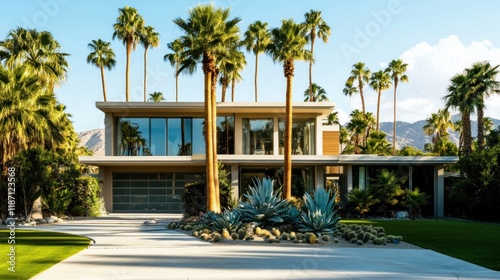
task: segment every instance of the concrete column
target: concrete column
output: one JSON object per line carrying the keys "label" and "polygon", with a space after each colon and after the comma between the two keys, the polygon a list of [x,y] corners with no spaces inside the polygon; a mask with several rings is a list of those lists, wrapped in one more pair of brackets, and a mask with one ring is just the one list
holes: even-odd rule
{"label": "concrete column", "polygon": [[352,165],[347,165],[347,175],[346,173],[347,179],[347,193],[349,193],[353,188],[353,174]]}
{"label": "concrete column", "polygon": [[111,113],[107,113],[106,112],[104,121],[105,127],[105,156],[113,156],[114,154],[114,142],[115,144],[114,137],[115,129],[116,129],[114,125],[114,119]]}
{"label": "concrete column", "polygon": [[231,167],[231,183],[232,191],[231,195],[232,199],[234,199],[238,200],[239,196],[239,165],[235,164],[232,164]]}
{"label": "concrete column", "polygon": [[366,187],[366,177],[365,172],[366,168],[363,166],[359,166],[359,177],[358,175],[359,181],[358,179],[359,184],[359,188],[360,190],[364,190]]}
{"label": "concrete column", "polygon": [[113,196],[112,183],[113,177],[112,179],[112,174],[107,167],[100,166],[99,169],[99,184],[101,188],[104,199],[106,209],[109,213],[113,212]]}
{"label": "concrete column", "polygon": [[234,134],[235,140],[235,154],[242,154],[242,120],[241,115],[237,114],[236,113],[234,117],[235,119],[235,125],[234,130],[235,136]]}
{"label": "concrete column", "polygon": [[318,116],[317,118],[316,116],[315,129],[315,153],[312,153],[318,155],[323,155],[323,133],[322,116]]}
{"label": "concrete column", "polygon": [[434,168],[434,216],[439,217],[443,217],[444,215],[444,166],[442,165],[436,165]]}
{"label": "concrete column", "polygon": [[315,166],[315,189],[322,188],[326,187],[325,186],[324,171],[324,166]]}
{"label": "concrete column", "polygon": [[279,155],[279,119],[278,117],[274,117],[273,120],[273,155]]}

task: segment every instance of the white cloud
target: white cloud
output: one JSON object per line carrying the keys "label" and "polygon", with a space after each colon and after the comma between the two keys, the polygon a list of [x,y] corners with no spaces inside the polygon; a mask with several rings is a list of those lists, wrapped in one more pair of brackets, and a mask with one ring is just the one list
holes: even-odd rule
{"label": "white cloud", "polygon": [[[403,121],[412,122],[424,119],[444,106],[443,98],[447,93],[447,89],[451,77],[478,61],[490,61],[493,65],[500,64],[500,48],[496,47],[488,40],[476,41],[465,46],[456,35],[452,35],[447,38],[441,39],[435,46],[423,41],[401,55],[401,59],[408,64],[407,76],[409,77],[409,83],[399,83],[397,93],[398,112],[397,119]],[[381,103],[381,120],[390,122],[393,118],[391,109],[393,105],[392,88],[384,93]],[[500,96],[493,96],[486,100],[487,104],[486,116],[500,118]]]}

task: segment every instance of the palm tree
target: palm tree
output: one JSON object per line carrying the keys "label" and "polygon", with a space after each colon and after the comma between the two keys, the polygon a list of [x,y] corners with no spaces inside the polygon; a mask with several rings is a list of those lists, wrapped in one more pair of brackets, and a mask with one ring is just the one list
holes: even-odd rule
{"label": "palm tree", "polygon": [[230,10],[217,8],[212,5],[199,5],[189,10],[189,18],[186,20],[178,18],[173,21],[186,34],[181,37],[183,51],[182,56],[186,58],[181,64],[178,73],[193,66],[193,62],[202,63],[202,68],[204,75],[205,117],[206,170],[207,198],[207,211],[220,212],[220,204],[218,178],[217,157],[216,149],[214,149],[216,141],[216,130],[215,119],[217,115],[215,103],[215,94],[212,90],[213,75],[216,69],[217,64],[215,53],[219,50],[224,49],[234,44],[239,40],[237,23],[241,20],[238,18],[229,19]]}
{"label": "palm tree", "polygon": [[[179,71],[180,64],[186,61],[186,59],[183,55],[183,50],[182,41],[179,39],[175,39],[174,41],[167,44],[167,46],[172,52],[165,55],[164,57],[164,61],[170,61],[171,66],[175,66],[176,89],[176,102],[180,101],[179,100],[179,85],[178,81],[180,72]],[[195,70],[196,64],[194,61],[191,65],[184,70],[189,74],[193,74]]]}
{"label": "palm tree", "polygon": [[474,112],[474,111],[477,106],[478,99],[473,96],[470,92],[470,88],[468,86],[469,82],[465,74],[458,74],[451,78],[451,84],[448,88],[448,95],[442,98],[445,100],[445,108],[447,111],[450,107],[452,108],[456,108],[460,111],[461,115],[462,132],[463,140],[463,147],[464,155],[466,156],[472,152],[472,144],[471,127],[470,114]]}
{"label": "palm tree", "polygon": [[455,131],[459,133],[459,140],[458,151],[461,151],[463,146],[463,129],[462,120],[458,120],[453,123],[454,129]]}
{"label": "palm tree", "polygon": [[484,117],[486,118],[483,119],[484,125],[484,134],[485,136],[489,134],[494,128],[494,124],[491,118]]}
{"label": "palm tree", "polygon": [[368,124],[365,118],[365,114],[356,109],[350,113],[351,120],[347,123],[346,128],[350,133],[350,141],[354,147],[354,152],[357,154],[361,153],[361,146],[364,141],[364,137],[367,130]]}
{"label": "palm tree", "polygon": [[139,127],[137,124],[133,124],[129,121],[125,121],[121,123],[121,140],[120,145],[121,143],[122,154],[129,156],[135,156],[139,155],[140,149],[146,145],[146,140],[142,137],[142,133],[139,129]]}
{"label": "palm tree", "polygon": [[336,111],[332,111],[328,116],[327,121],[327,125],[335,125],[335,124],[340,126],[340,121],[338,116],[338,112]]}
{"label": "palm tree", "polygon": [[110,46],[110,42],[106,42],[100,39],[96,40],[91,40],[93,41],[87,45],[91,49],[91,53],[87,57],[87,62],[95,66],[100,68],[102,83],[103,92],[103,96],[105,103],[107,100],[106,89],[104,73],[104,68],[110,70],[115,67],[116,63],[115,56],[114,52]]}
{"label": "palm tree", "polygon": [[451,120],[450,112],[446,110],[440,109],[437,113],[433,113],[430,117],[426,119],[426,123],[423,128],[426,135],[432,136],[432,142],[434,146],[439,142],[442,137],[448,135],[448,130],[454,128],[454,124]]}
{"label": "palm tree", "polygon": [[244,35],[244,39],[242,44],[246,47],[247,51],[252,51],[255,55],[255,76],[254,80],[255,92],[255,102],[259,101],[258,100],[258,58],[259,54],[265,51],[268,46],[271,42],[271,35],[266,22],[256,21],[249,25],[247,30]]}
{"label": "palm tree", "polygon": [[150,94],[150,99],[149,97],[148,101],[155,102],[161,102],[166,100],[163,95],[163,93],[159,92],[155,92]]}
{"label": "palm tree", "polygon": [[377,91],[378,95],[376,119],[376,130],[378,133],[379,129],[380,107],[381,99],[381,94],[383,90],[388,90],[391,84],[391,78],[388,72],[381,70],[373,73],[370,79],[370,87],[376,91]]}
{"label": "palm tree", "polygon": [[[321,16],[321,11],[310,10],[309,12],[305,13],[305,30],[308,41],[310,41],[311,45],[311,54],[314,59],[314,47],[316,36],[320,39],[322,39],[324,43],[328,43],[328,38],[331,34],[331,29],[324,20]],[[316,101],[313,94],[312,71],[312,65],[314,61],[312,58],[309,62],[309,92],[310,96],[309,101],[312,102]]]}
{"label": "palm tree", "polygon": [[140,41],[140,35],[144,27],[144,21],[142,17],[138,12],[137,9],[127,6],[119,9],[119,15],[113,27],[114,28],[113,39],[117,38],[122,41],[126,48],[126,101],[129,102],[129,81],[130,59],[131,52],[136,49],[137,45]]}
{"label": "palm tree", "polygon": [[[312,85],[313,93],[312,97],[313,96],[312,100],[316,102],[328,102],[329,100],[326,93],[325,89],[315,83],[313,83]],[[309,88],[304,91],[304,101],[306,102],[311,101],[310,88]]]}
{"label": "palm tree", "polygon": [[219,81],[222,87],[222,92],[221,101],[225,103],[226,95],[226,91],[229,84],[232,84],[232,101],[234,101],[234,90],[235,82],[242,79],[241,75],[239,74],[246,64],[245,56],[242,52],[238,50],[236,46],[231,46],[226,55],[222,56],[219,61],[219,67],[221,76]]}
{"label": "palm tree", "polygon": [[60,52],[60,44],[55,40],[50,32],[45,31],[39,32],[34,29],[26,29],[20,27],[10,31],[8,38],[4,41],[0,42],[0,61],[4,61],[6,66],[11,69],[16,66],[23,66],[27,70],[33,72],[39,79],[43,83],[47,84],[50,90],[53,90],[55,86],[60,84],[65,79],[68,68],[68,64],[66,57],[68,54]]}
{"label": "palm tree", "polygon": [[474,63],[470,69],[466,69],[468,82],[471,89],[471,94],[477,98],[477,125],[478,133],[477,137],[478,143],[478,149],[483,149],[485,141],[484,138],[484,114],[485,104],[484,99],[494,94],[500,94],[500,82],[496,81],[496,77],[498,73],[499,64],[494,67],[488,62],[477,62],[479,63]]}
{"label": "palm tree", "polygon": [[400,59],[396,60],[393,60],[390,62],[386,71],[389,72],[393,80],[394,90],[394,111],[393,134],[393,155],[397,154],[395,150],[396,146],[396,106],[397,108],[396,98],[397,88],[399,81],[404,82],[409,82],[408,76],[404,74],[407,70],[408,64],[405,63]]}
{"label": "palm tree", "polygon": [[144,27],[140,34],[140,41],[141,43],[144,47],[144,102],[146,102],[146,97],[147,77],[147,52],[149,47],[153,48],[158,46],[159,44],[159,33],[155,31],[153,27],[151,26],[147,26],[145,27]]}
{"label": "palm tree", "polygon": [[283,198],[287,199],[291,197],[291,172],[292,164],[291,159],[292,149],[291,145],[292,133],[292,91],[295,60],[304,60],[308,61],[312,59],[312,55],[310,51],[304,49],[307,41],[303,35],[306,27],[302,24],[298,24],[290,19],[288,20],[283,20],[281,28],[275,28],[271,30],[272,42],[266,51],[272,56],[274,62],[278,62],[283,63],[284,75],[286,79],[286,114],[284,140],[284,173]]}
{"label": "palm tree", "polygon": [[391,146],[386,139],[386,135],[384,132],[380,131],[381,132],[375,132],[371,133],[369,137],[368,137],[365,145],[361,147],[361,152],[364,154],[376,154],[382,156],[386,156],[391,154]]}
{"label": "palm tree", "polygon": [[359,92],[361,99],[362,107],[362,111],[364,115],[365,113],[365,105],[363,91],[363,86],[365,82],[368,83],[370,79],[371,73],[369,69],[367,68],[363,62],[359,62],[355,64],[354,64],[349,76],[346,82],[346,86],[348,85],[352,86],[356,80],[358,82],[357,91],[352,91],[350,94],[354,93]]}

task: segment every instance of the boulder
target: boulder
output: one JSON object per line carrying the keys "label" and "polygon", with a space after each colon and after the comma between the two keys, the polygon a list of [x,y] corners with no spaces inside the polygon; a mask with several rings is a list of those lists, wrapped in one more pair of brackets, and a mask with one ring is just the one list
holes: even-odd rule
{"label": "boulder", "polygon": [[406,211],[400,211],[396,212],[396,218],[399,219],[405,219],[409,218],[409,213]]}
{"label": "boulder", "polygon": [[48,222],[46,220],[42,218],[43,219],[39,219],[35,221],[40,224],[45,224]]}
{"label": "boulder", "polygon": [[51,224],[55,222],[54,219],[50,218],[48,218],[47,221],[47,223]]}

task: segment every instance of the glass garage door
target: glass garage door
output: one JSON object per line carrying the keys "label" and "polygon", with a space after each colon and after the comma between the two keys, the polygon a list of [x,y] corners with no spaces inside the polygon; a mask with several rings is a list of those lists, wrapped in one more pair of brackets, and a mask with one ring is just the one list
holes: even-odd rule
{"label": "glass garage door", "polygon": [[113,173],[113,212],[174,212],[181,213],[184,209],[182,200],[185,184],[192,183],[203,182],[204,178],[203,174],[195,173]]}

